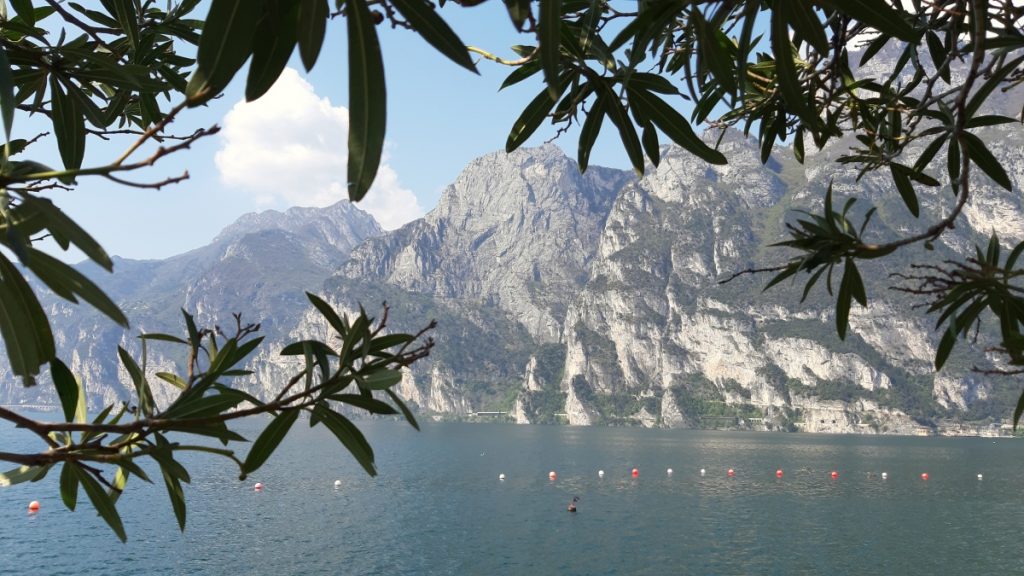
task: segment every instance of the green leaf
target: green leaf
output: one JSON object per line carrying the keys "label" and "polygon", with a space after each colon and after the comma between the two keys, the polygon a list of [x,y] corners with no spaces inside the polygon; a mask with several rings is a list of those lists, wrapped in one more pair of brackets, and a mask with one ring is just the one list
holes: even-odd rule
{"label": "green leaf", "polygon": [[508,75],[499,88],[499,91],[503,89],[516,84],[532,76],[541,70],[541,65],[539,60],[534,59],[516,68],[513,72]]}
{"label": "green leaf", "polygon": [[353,423],[343,416],[329,409],[323,404],[318,404],[313,408],[314,416],[326,426],[341,442],[370,476],[377,476],[374,464],[374,455],[371,447],[363,435]]}
{"label": "green leaf", "polygon": [[388,415],[399,413],[394,408],[386,403],[371,397],[367,397],[360,394],[333,394],[328,399],[364,409],[372,413]]}
{"label": "green leaf", "polygon": [[771,22],[772,29],[771,40],[772,50],[774,55],[777,84],[784,100],[788,112],[793,113],[809,126],[816,126],[819,120],[808,107],[803,89],[796,66],[793,46],[790,40],[787,18],[789,12],[786,8],[792,0],[773,0],[773,6]]}
{"label": "green leaf", "polygon": [[121,519],[112,499],[93,476],[89,473],[74,466],[72,469],[93,505],[99,514],[106,522],[122,542],[126,542],[126,536]]}
{"label": "green leaf", "polygon": [[971,97],[965,109],[965,112],[968,118],[973,118],[988,99],[992,92],[1013,72],[1024,62],[1024,55],[1009,62],[1005,63],[992,73],[982,85],[978,87]]}
{"label": "green leaf", "polygon": [[50,80],[52,115],[52,123],[62,161],[67,170],[76,170],[80,168],[83,161],[86,142],[85,138],[86,134],[84,120],[84,116],[79,109],[76,99],[67,97],[56,76],[51,75]]}
{"label": "green leaf", "polygon": [[644,172],[644,158],[640,141],[627,112],[625,108],[610,86],[602,82],[597,97],[601,102],[603,107],[619,132],[621,140],[633,167],[635,172],[641,176]]}
{"label": "green leaf", "polygon": [[144,340],[163,341],[186,345],[189,343],[186,340],[172,335],[161,333],[146,333],[138,336],[139,339]]}
{"label": "green leaf", "polygon": [[830,45],[824,29],[824,24],[815,12],[812,6],[802,1],[790,2],[788,17],[789,22],[795,32],[812,46],[819,53],[826,56],[830,51]]}
{"label": "green leaf", "polygon": [[329,17],[329,6],[327,0],[301,0],[299,8],[298,31],[298,42],[300,57],[307,72],[312,69],[320,53],[325,35],[327,21]]}
{"label": "green leaf", "polygon": [[40,280],[61,297],[72,302],[78,302],[77,297],[80,297],[109,318],[124,327],[128,327],[128,319],[114,302],[99,288],[85,276],[70,266],[44,252],[29,248],[27,252],[28,256],[26,263],[28,267]]}
{"label": "green leaf", "polygon": [[0,333],[6,346],[8,359],[13,373],[24,378],[26,385],[31,385],[39,371],[39,367],[55,358],[55,346],[48,319],[32,290],[20,273],[4,255],[0,252]]}
{"label": "green leaf", "polygon": [[657,131],[650,122],[644,126],[641,136],[642,145],[648,157],[656,168],[660,163],[660,152]]}
{"label": "green leaf", "polygon": [[592,105],[583,122],[580,133],[578,148],[578,164],[581,173],[585,171],[589,165],[589,160],[591,152],[603,124],[605,114],[603,100],[598,97]]}
{"label": "green leaf", "polygon": [[849,317],[852,301],[852,294],[850,284],[850,276],[845,273],[841,282],[837,297],[836,312],[836,320],[837,332],[841,340],[845,340],[848,327]]}
{"label": "green leaf", "polygon": [[303,340],[289,344],[281,350],[280,355],[287,356],[304,355],[308,349],[310,351],[319,351],[324,354],[330,356],[337,356],[337,353],[328,346],[322,342],[314,340]]}
{"label": "green leaf", "polygon": [[59,397],[65,417],[66,422],[74,422],[80,391],[80,384],[64,363],[58,357],[50,361],[51,376]]}
{"label": "green leaf", "polygon": [[384,142],[386,122],[386,92],[383,63],[374,23],[365,0],[348,0],[349,86],[349,115],[350,121],[348,147],[348,185],[349,199],[354,202],[362,199],[372,184],[378,169]]}
{"label": "green leaf", "polygon": [[464,43],[438,14],[427,0],[392,0],[392,3],[418,34],[438,51],[457,64],[473,72],[478,73],[475,65]]}
{"label": "green leaf", "polygon": [[856,266],[853,258],[846,258],[845,262],[844,277],[844,281],[849,275],[849,284],[852,297],[862,306],[867,307],[867,298],[865,289],[862,278]]}
{"label": "green leaf", "polygon": [[131,47],[137,49],[139,45],[140,30],[133,0],[111,0],[113,5],[115,14],[119,24],[125,34]]}
{"label": "green leaf", "polygon": [[695,133],[686,119],[666,102],[654,94],[640,89],[633,89],[632,85],[628,92],[630,105],[642,111],[643,115],[650,119],[663,132],[677,144],[693,154],[712,164],[727,164],[727,159],[722,153],[708,146]]}
{"label": "green leaf", "polygon": [[[941,78],[948,84],[951,82],[950,69],[949,65],[943,66],[947,56],[947,51],[938,35],[933,31],[929,30],[926,35],[926,39],[929,55],[935,68],[939,70]],[[939,69],[940,65],[943,68]]]}
{"label": "green leaf", "polygon": [[548,115],[556,104],[556,100],[551,97],[546,87],[528,104],[514,124],[507,139],[505,150],[509,153],[520,147],[536,130]]}
{"label": "green leaf", "polygon": [[538,34],[540,53],[540,58],[549,96],[553,100],[557,100],[562,92],[559,75],[561,55],[561,42],[562,38],[561,29],[561,0],[540,0]]}
{"label": "green leaf", "polygon": [[335,330],[338,334],[344,336],[347,331],[344,323],[332,306],[319,297],[309,292],[305,292],[307,298]]}
{"label": "green leaf", "polygon": [[892,179],[906,206],[914,217],[919,217],[919,205],[917,196],[908,174],[909,170],[902,166],[897,164],[891,164],[890,168]]}
{"label": "green leaf", "polygon": [[814,0],[814,4],[831,11],[847,15],[878,30],[884,34],[894,36],[905,41],[915,42],[919,35],[904,17],[908,13],[893,8],[886,0]]}
{"label": "green leaf", "polygon": [[155,409],[155,403],[147,381],[142,370],[124,347],[118,346],[118,354],[122,364],[128,373],[134,385],[139,402],[139,407],[142,413],[147,417],[152,415]]}
{"label": "green leaf", "polygon": [[63,466],[60,478],[60,494],[63,502],[69,510],[74,511],[77,503],[77,498],[79,485],[78,474],[76,470],[79,466],[76,462],[70,461],[66,461]]}
{"label": "green leaf", "polygon": [[296,409],[288,409],[283,411],[266,427],[253,444],[247,456],[243,466],[243,473],[250,473],[258,469],[269,457],[284,438],[296,420],[300,411]]}
{"label": "green leaf", "polygon": [[183,490],[180,482],[178,478],[171,474],[169,470],[161,467],[162,474],[171,504],[181,531],[184,531],[186,522],[186,507]]}
{"label": "green leaf", "polygon": [[967,155],[971,160],[975,164],[987,175],[994,181],[1008,191],[1012,191],[1012,183],[1008,175],[1003,167],[987,148],[980,138],[969,132],[962,132],[960,140]]}
{"label": "green leaf", "polygon": [[1015,432],[1017,428],[1022,414],[1024,412],[1024,393],[1022,393],[1018,400],[1018,402],[1013,415],[1013,428]]}
{"label": "green leaf", "polygon": [[391,389],[387,389],[386,392],[402,413],[405,418],[415,430],[419,430],[418,424],[412,412],[395,392]]}
{"label": "green leaf", "polygon": [[702,62],[712,74],[724,91],[730,94],[736,94],[737,86],[733,44],[717,25],[709,24],[703,17],[699,9],[693,8],[691,15],[693,26],[697,33]]}
{"label": "green leaf", "polygon": [[382,390],[387,389],[399,383],[403,377],[399,370],[383,368],[366,375],[360,375],[360,387],[364,389],[373,390]]}
{"label": "green leaf", "polygon": [[523,31],[526,20],[530,17],[531,0],[504,0],[508,12],[511,19],[517,30]]}
{"label": "green leaf", "polygon": [[17,14],[27,25],[31,27],[35,26],[36,19],[35,14],[35,9],[31,0],[10,0],[10,2]]}
{"label": "green leaf", "polygon": [[251,54],[254,47],[255,34],[259,22],[264,13],[265,0],[212,0],[205,22],[197,51],[196,70],[189,82],[186,91],[190,106],[200,105],[221,93]]}
{"label": "green leaf", "polygon": [[108,271],[112,271],[113,263],[106,251],[83,229],[73,220],[69,217],[49,199],[26,195],[21,198],[22,203],[18,209],[29,218],[34,217],[41,218],[57,243],[65,250],[72,244],[79,249],[91,260]]}
{"label": "green leaf", "polygon": [[245,95],[247,101],[253,101],[264,95],[276,81],[284,69],[297,43],[299,8],[298,4],[286,4],[272,1],[268,6],[267,12],[257,27],[256,36],[260,41],[256,42],[252,52],[252,59],[249,66]]}
{"label": "green leaf", "polygon": [[14,93],[15,81],[7,54],[7,48],[4,46],[0,46],[0,115],[2,117],[5,133],[5,141],[10,142],[11,133],[16,103]]}
{"label": "green leaf", "polygon": [[23,465],[16,468],[0,474],[0,487],[6,487],[29,481],[35,481],[42,478],[46,473],[52,464],[44,466],[33,466]]}
{"label": "green leaf", "polygon": [[937,348],[934,364],[936,371],[941,370],[945,363],[955,344],[956,338],[956,321],[954,316],[953,320],[943,335]]}

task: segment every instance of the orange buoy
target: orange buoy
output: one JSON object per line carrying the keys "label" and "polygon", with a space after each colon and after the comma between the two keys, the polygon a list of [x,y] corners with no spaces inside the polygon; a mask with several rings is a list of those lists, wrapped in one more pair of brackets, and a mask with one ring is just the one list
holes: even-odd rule
{"label": "orange buoy", "polygon": [[838,472],[836,471],[832,471],[830,475],[833,480],[838,478],[839,476]]}
{"label": "orange buoy", "polygon": [[33,512],[33,513],[38,511],[40,507],[40,503],[37,501],[31,501],[28,506],[28,508],[29,512]]}
{"label": "orange buoy", "polygon": [[638,477],[639,473],[639,472],[637,468],[633,468],[631,473],[633,477]]}
{"label": "orange buoy", "polygon": [[784,475],[784,473],[782,469],[777,469],[775,474],[777,478],[782,478]]}
{"label": "orange buoy", "polygon": [[557,477],[557,475],[555,471],[550,471],[548,476],[549,478],[549,480],[555,480]]}
{"label": "orange buoy", "polygon": [[259,482],[257,482],[254,486],[254,490],[257,491],[261,491],[263,488],[263,484]]}
{"label": "orange buoy", "polygon": [[735,476],[735,472],[734,469],[730,468],[727,472],[727,476],[731,477]]}
{"label": "orange buoy", "polygon": [[926,481],[930,478],[929,477],[928,473],[922,473],[921,475],[921,479]]}

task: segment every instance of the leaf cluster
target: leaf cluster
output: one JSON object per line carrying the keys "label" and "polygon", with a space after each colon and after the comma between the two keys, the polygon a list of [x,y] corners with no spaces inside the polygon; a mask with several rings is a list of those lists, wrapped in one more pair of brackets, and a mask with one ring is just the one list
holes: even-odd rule
{"label": "leaf cluster", "polygon": [[[117,355],[134,386],[134,404],[109,405],[91,420],[87,420],[85,391],[81,383],[61,361],[55,359],[50,370],[65,415],[65,423],[36,422],[0,408],[0,418],[11,420],[37,434],[47,445],[47,450],[36,454],[4,455],[4,459],[22,463],[19,468],[0,475],[0,486],[42,479],[53,466],[61,466],[60,490],[65,506],[74,511],[81,487],[96,509],[122,541],[127,538],[115,503],[131,476],[152,482],[138,461],[149,457],[158,466],[180,529],[185,529],[186,513],[183,485],[192,479],[177,455],[186,452],[206,452],[230,459],[240,468],[240,480],[259,469],[273,453],[302,413],[307,414],[310,426],[323,424],[370,475],[376,475],[372,446],[344,412],[355,409],[377,415],[400,415],[418,429],[415,418],[393,389],[402,379],[401,369],[429,354],[434,342],[423,337],[433,324],[416,334],[391,333],[387,329],[387,307],[379,321],[361,311],[351,321],[318,296],[306,295],[335,333],[333,341],[301,340],[285,346],[281,355],[301,357],[303,367],[268,401],[247,394],[233,379],[253,374],[242,366],[261,345],[263,338],[256,335],[260,325],[243,324],[239,315],[230,335],[218,327],[199,329],[191,315],[184,311],[185,336],[149,332],[140,336],[141,360],[119,346]],[[183,372],[151,372],[147,367],[148,346],[156,343],[185,347],[189,359]],[[261,414],[274,416],[264,430],[256,437],[243,460],[230,445],[248,440],[229,427],[232,420]],[[157,406],[151,377],[178,390],[168,406]],[[193,438],[214,438],[221,446],[189,441]]]}

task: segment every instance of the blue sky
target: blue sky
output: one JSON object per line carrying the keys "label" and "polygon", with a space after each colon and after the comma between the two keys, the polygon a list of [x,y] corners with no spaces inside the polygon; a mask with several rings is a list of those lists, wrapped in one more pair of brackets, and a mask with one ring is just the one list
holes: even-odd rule
{"label": "blue sky", "polygon": [[[179,134],[203,125],[221,124],[223,133],[198,142],[192,149],[166,159],[152,169],[132,175],[135,180],[156,181],[188,171],[191,179],[158,191],[127,188],[101,179],[83,179],[75,191],[54,193],[54,200],[98,239],[111,254],[132,258],[165,258],[203,245],[243,213],[268,209],[282,210],[294,205],[324,205],[344,197],[344,179],[347,78],[345,21],[339,17],[329,25],[327,38],[318,63],[310,74],[304,74],[296,59],[273,91],[255,104],[241,105],[244,69],[229,88],[226,95],[205,109],[188,111],[177,124]],[[443,58],[413,32],[379,26],[389,87],[386,157],[377,188],[361,206],[375,214],[389,228],[433,208],[443,190],[472,158],[503,148],[508,131],[526,103],[541,89],[539,78],[498,93],[498,87],[511,69],[488,61],[478,62],[479,77]],[[515,31],[501,2],[489,2],[473,8],[448,7],[441,12],[464,41],[512,59],[509,45],[533,42]],[[622,167],[629,166],[613,129],[604,131],[592,156],[592,164]],[[118,155],[129,142],[90,143],[86,165],[104,164]],[[22,115],[15,119],[15,137],[26,137],[38,131],[39,123]],[[528,144],[538,145],[555,133],[550,126],[543,126]],[[55,151],[44,144],[32,151],[59,166]],[[575,134],[568,134],[557,142],[574,157],[576,146]]]}

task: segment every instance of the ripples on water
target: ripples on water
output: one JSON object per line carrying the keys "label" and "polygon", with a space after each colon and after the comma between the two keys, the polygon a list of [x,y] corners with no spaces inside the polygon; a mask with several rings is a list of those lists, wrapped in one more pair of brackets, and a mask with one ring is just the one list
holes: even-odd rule
{"label": "ripples on water", "polygon": [[[78,513],[67,512],[59,500],[56,470],[42,482],[0,489],[0,568],[3,574],[381,574],[1024,574],[1017,524],[1024,509],[1022,443],[1013,440],[828,436],[496,425],[428,424],[421,433],[394,422],[361,423],[376,451],[380,476],[370,479],[322,430],[298,426],[276,455],[253,478],[240,483],[228,462],[195,457],[188,460],[194,481],[185,490],[190,513],[186,533],[179,533],[163,488],[133,481],[119,505],[130,538],[123,546],[93,513],[82,494]],[[0,447],[18,449],[29,438],[0,428]],[[26,515],[27,502],[34,499],[43,503],[39,515]],[[577,515],[564,512],[573,494],[581,497]],[[250,488],[258,480],[267,486],[259,494]],[[548,470],[558,471],[557,482],[547,481]],[[781,481],[773,475],[778,467],[786,472]]]}

